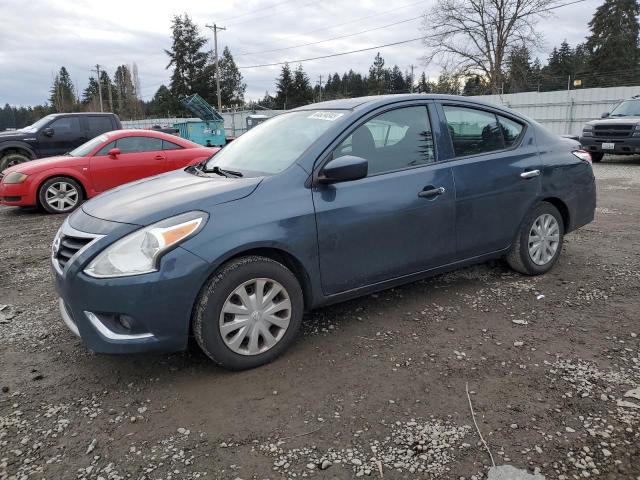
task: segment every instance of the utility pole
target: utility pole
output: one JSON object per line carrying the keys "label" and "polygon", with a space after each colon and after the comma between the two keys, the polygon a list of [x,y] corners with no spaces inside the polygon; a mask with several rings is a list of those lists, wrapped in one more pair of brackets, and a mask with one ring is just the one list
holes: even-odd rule
{"label": "utility pole", "polygon": [[410,93],[413,93],[414,91],[414,70],[415,66],[412,64],[411,66],[410,64],[411,72],[411,80],[410,89]]}
{"label": "utility pole", "polygon": [[96,63],[96,69],[90,71],[95,71],[97,75],[97,79],[98,85],[99,94],[100,112],[103,112],[103,108],[102,93],[101,88],[100,69],[100,65]]}
{"label": "utility pole", "polygon": [[206,27],[212,29],[214,34],[214,45],[215,67],[216,80],[217,98],[218,110],[221,111],[221,101],[220,82],[219,61],[218,57],[217,38],[217,31],[219,30],[223,31],[227,29],[224,27],[218,27],[215,23],[212,25],[206,25]]}
{"label": "utility pole", "polygon": [[322,75],[319,75],[319,101],[322,101]]}

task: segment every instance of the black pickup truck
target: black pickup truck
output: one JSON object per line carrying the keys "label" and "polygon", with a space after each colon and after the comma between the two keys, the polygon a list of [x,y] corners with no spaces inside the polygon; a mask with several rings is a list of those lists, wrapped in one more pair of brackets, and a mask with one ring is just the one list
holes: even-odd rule
{"label": "black pickup truck", "polygon": [[119,119],[114,113],[64,113],[48,115],[29,126],[18,130],[0,132],[0,172],[13,165],[38,158],[46,157],[63,154],[99,135],[108,131],[117,130],[123,128]]}
{"label": "black pickup truck", "polygon": [[626,155],[640,154],[640,96],[635,96],[618,104],[611,112],[603,113],[601,119],[587,122],[584,126],[579,140],[584,149],[590,152],[593,162],[600,162],[605,154]]}

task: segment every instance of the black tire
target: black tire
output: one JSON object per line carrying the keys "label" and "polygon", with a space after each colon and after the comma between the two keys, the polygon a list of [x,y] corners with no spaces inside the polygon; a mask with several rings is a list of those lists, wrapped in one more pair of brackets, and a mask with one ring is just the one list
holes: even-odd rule
{"label": "black tire", "polygon": [[[232,370],[243,370],[257,367],[272,361],[285,351],[294,342],[302,321],[304,305],[302,289],[295,275],[281,263],[266,257],[256,256],[246,256],[226,263],[208,280],[197,299],[192,321],[194,335],[201,350],[211,359],[222,367]],[[220,331],[219,320],[224,304],[235,290],[246,282],[260,278],[273,279],[286,289],[291,303],[291,311],[289,324],[280,340],[272,347],[264,352],[253,355],[246,355],[234,352],[225,342]]]}
{"label": "black tire", "polygon": [[[562,250],[565,227],[562,216],[556,207],[547,202],[541,202],[527,214],[516,236],[516,238],[509,252],[506,257],[507,262],[511,268],[520,273],[528,275],[539,275],[548,272],[556,262]],[[538,264],[533,260],[529,251],[529,235],[536,220],[546,214],[553,216],[557,223],[558,227],[558,238],[557,247],[554,254],[547,262],[542,265]]]}
{"label": "black tire", "polygon": [[[75,180],[69,177],[53,177],[43,183],[38,190],[38,201],[40,207],[49,213],[58,214],[69,213],[76,209],[84,200],[84,194],[81,185]],[[72,188],[75,193],[75,196],[69,195],[69,201],[75,197],[76,202],[71,205],[65,204],[60,208],[56,208],[48,198],[47,193],[50,187],[54,186],[56,183],[68,185],[70,189]]]}
{"label": "black tire", "polygon": [[0,172],[1,172],[10,167],[18,164],[30,161],[32,159],[28,156],[20,153],[12,152],[2,156],[0,159]]}
{"label": "black tire", "polygon": [[591,156],[592,162],[597,163],[601,162],[604,156],[604,153],[602,152],[589,152]]}

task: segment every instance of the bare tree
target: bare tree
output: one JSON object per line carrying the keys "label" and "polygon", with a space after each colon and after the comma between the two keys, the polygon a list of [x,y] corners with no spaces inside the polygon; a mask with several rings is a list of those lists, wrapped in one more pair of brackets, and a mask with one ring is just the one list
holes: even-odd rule
{"label": "bare tree", "polygon": [[480,74],[486,77],[492,92],[499,93],[501,88],[507,55],[512,48],[526,46],[533,50],[541,43],[541,35],[534,29],[539,21],[549,15],[550,10],[557,5],[558,0],[438,0],[434,7],[424,16],[423,25],[427,54],[424,59],[429,63],[433,61],[443,64],[451,70],[463,75]]}

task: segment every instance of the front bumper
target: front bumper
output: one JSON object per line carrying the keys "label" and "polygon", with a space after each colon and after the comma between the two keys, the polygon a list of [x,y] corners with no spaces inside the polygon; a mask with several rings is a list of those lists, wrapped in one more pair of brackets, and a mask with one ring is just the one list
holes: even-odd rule
{"label": "front bumper", "polygon": [[0,204],[8,206],[31,206],[35,205],[35,201],[28,192],[29,190],[25,183],[19,184],[7,184],[0,182]]}
{"label": "front bumper", "polygon": [[[583,148],[584,149],[590,152],[620,155],[640,154],[640,137],[625,137],[608,139],[599,137],[585,137],[581,136],[579,140]],[[602,149],[602,143],[610,143],[614,144],[614,149]]]}
{"label": "front bumper", "polygon": [[[121,238],[123,234],[99,236],[67,261],[63,268],[52,256],[56,290],[60,298],[60,310],[63,321],[74,334],[78,335],[89,349],[98,353],[138,353],[156,351],[166,352],[184,350],[187,345],[192,310],[200,289],[208,275],[208,264],[193,254],[179,247],[169,252],[162,258],[159,272],[121,278],[97,279],[86,275],[83,270],[90,260],[106,246]],[[62,230],[71,228],[65,220]]]}

